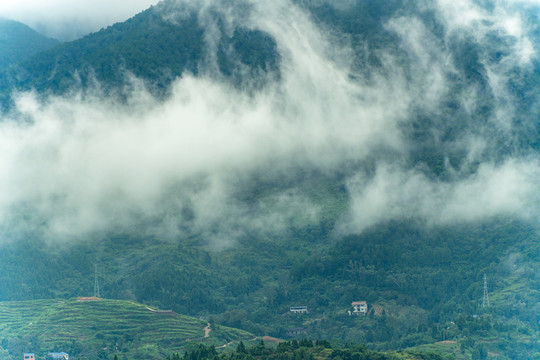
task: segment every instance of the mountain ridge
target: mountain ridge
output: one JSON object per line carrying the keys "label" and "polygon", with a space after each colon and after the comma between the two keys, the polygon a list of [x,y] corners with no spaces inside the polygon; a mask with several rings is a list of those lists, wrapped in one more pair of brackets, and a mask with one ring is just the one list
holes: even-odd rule
{"label": "mountain ridge", "polygon": [[[158,95],[163,93],[173,80],[187,73],[197,74],[205,71],[203,63],[205,55],[203,27],[198,23],[197,14],[193,11],[179,21],[166,20],[163,8],[168,2],[161,2],[158,6],[154,6],[123,22],[117,23],[101,30],[37,55],[1,76],[8,80],[1,89],[6,98],[13,89],[24,90],[36,89],[40,92],[65,94],[69,90],[74,88],[91,89],[97,83],[99,87],[112,92],[129,84],[126,74],[131,74],[140,79],[145,81],[147,86]],[[275,71],[277,54],[274,41],[263,33],[246,29],[239,29],[231,35],[222,39],[218,56],[219,72],[228,77],[238,77],[235,81],[240,82],[248,76],[257,75],[258,71]],[[236,69],[240,64],[252,69],[244,76]],[[225,51],[230,46],[234,47],[237,58],[231,58]]]}
{"label": "mountain ridge", "polygon": [[58,45],[60,41],[46,37],[33,30],[28,26],[16,21],[3,18],[0,17],[0,71],[5,69],[29,58],[35,54]]}

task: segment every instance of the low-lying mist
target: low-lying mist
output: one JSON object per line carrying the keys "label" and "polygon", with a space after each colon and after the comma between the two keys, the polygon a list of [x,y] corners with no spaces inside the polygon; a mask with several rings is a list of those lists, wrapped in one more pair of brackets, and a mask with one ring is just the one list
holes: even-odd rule
{"label": "low-lying mist", "polygon": [[[329,177],[340,172],[348,195],[348,210],[339,217],[334,232],[355,233],[375,224],[394,219],[416,219],[430,226],[484,220],[494,216],[514,216],[537,222],[540,211],[540,160],[537,152],[518,146],[520,132],[515,129],[530,117],[522,113],[512,86],[536,68],[538,52],[525,11],[501,1],[485,8],[469,0],[423,2],[386,20],[383,29],[395,39],[398,47],[371,43],[368,37],[359,40],[315,19],[307,9],[318,5],[285,1],[231,1],[224,5],[216,1],[194,2],[176,1],[177,13],[163,14],[167,21],[181,21],[184,11],[198,11],[199,23],[205,27],[205,46],[212,47],[221,35],[215,21],[226,19],[228,30],[241,27],[263,31],[275,39],[280,56],[279,76],[268,75],[268,81],[257,91],[234,85],[209,70],[196,76],[187,74],[175,81],[167,99],[156,99],[137,78],[132,78],[127,100],[120,102],[96,90],[82,89],[65,96],[44,96],[31,92],[15,94],[16,108],[3,116],[0,125],[0,230],[3,241],[31,233],[52,240],[70,241],[108,232],[140,232],[172,239],[197,233],[220,248],[234,243],[236,238],[253,231],[271,236],[286,231],[288,227],[317,223],[326,206],[298,183],[288,180],[295,171],[311,170]],[[475,60],[484,81],[475,81],[465,73],[457,45],[468,43],[480,47]],[[245,195],[254,176],[262,177],[274,187],[261,194]],[[376,65],[352,61],[359,56],[377,58]],[[426,159],[437,149],[439,172]],[[421,125],[423,138],[410,130]],[[217,60],[205,59],[207,70]],[[354,2],[339,3],[340,7],[354,6]],[[455,127],[459,136],[447,135]],[[459,153],[459,161],[451,161]]]}

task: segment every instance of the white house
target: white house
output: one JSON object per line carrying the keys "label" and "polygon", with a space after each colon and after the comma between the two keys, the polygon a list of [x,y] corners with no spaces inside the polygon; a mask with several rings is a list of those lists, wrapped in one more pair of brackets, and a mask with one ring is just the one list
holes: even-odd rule
{"label": "white house", "polygon": [[368,311],[368,306],[366,301],[354,301],[356,302],[352,302],[353,312],[355,314],[360,315],[358,314],[366,315]]}
{"label": "white house", "polygon": [[53,353],[48,353],[45,358],[45,360],[69,360],[69,356],[67,353],[63,352],[51,352]]}
{"label": "white house", "polygon": [[290,308],[290,312],[297,314],[303,314],[308,313],[308,311],[307,306],[291,306]]}

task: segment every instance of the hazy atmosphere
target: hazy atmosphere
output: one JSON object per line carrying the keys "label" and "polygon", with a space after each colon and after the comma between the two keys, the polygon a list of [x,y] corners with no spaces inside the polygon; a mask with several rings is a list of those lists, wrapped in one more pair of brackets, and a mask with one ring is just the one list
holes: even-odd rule
{"label": "hazy atmosphere", "polygon": [[[234,12],[240,7],[221,6],[210,0],[199,9],[198,22],[205,25],[205,46],[211,48],[221,35],[213,26],[218,14],[225,19],[227,28],[245,27],[266,32],[275,39],[281,60],[279,78],[270,77],[263,88],[254,92],[235,87],[214,74],[215,58],[206,58],[202,77],[185,76],[174,83],[171,95],[164,101],[155,99],[136,78],[132,78],[127,106],[102,97],[98,88],[40,100],[30,92],[17,94],[16,111],[4,115],[0,127],[0,208],[4,236],[19,226],[27,229],[37,227],[51,238],[78,237],[94,231],[127,230],[141,221],[162,235],[175,237],[187,230],[183,209],[190,208],[193,214],[188,231],[211,231],[214,237],[227,242],[250,227],[279,229],[299,215],[305,221],[316,219],[319,210],[299,188],[276,189],[253,208],[235,196],[254,174],[262,174],[269,181],[277,180],[292,169],[345,174],[350,207],[348,214],[339,221],[338,232],[360,232],[366,227],[391,219],[413,218],[431,225],[477,220],[507,214],[538,222],[540,194],[540,166],[538,154],[525,151],[498,152],[493,133],[511,139],[516,135],[512,125],[520,118],[508,85],[510,72],[528,72],[539,53],[528,34],[536,27],[512,5],[503,1],[488,10],[468,0],[427,2],[419,8],[434,12],[446,29],[441,42],[415,14],[400,14],[388,19],[384,27],[397,37],[407,60],[397,59],[396,50],[374,49],[382,62],[366,79],[364,66],[351,63],[350,39],[336,32],[323,32],[301,8],[283,0],[270,3],[249,1],[249,17]],[[427,114],[434,123],[457,120],[440,110],[455,85],[450,79],[461,76],[448,45],[464,37],[481,45],[495,36],[506,40],[498,45],[503,55],[494,61],[487,53],[480,61],[488,75],[487,89],[497,104],[482,126],[469,126],[460,138],[434,141],[447,142],[464,155],[459,165],[444,163],[448,176],[436,179],[420,166],[410,167],[410,142],[403,129],[409,127],[419,113]],[[472,84],[456,95],[464,118],[473,115],[479,106],[474,102],[484,96]],[[195,2],[177,1],[176,13],[166,12],[167,21],[178,21]],[[54,15],[60,17],[72,12],[85,13],[82,7],[70,6]],[[132,10],[117,4],[118,16]]]}
{"label": "hazy atmosphere", "polygon": [[0,360],[199,360],[540,360],[540,1],[476,0],[265,0],[12,1],[0,1]]}

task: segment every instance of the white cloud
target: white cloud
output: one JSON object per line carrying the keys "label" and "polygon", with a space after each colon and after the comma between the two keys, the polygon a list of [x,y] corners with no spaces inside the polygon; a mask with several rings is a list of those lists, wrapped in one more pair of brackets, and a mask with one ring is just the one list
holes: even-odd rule
{"label": "white cloud", "polygon": [[[413,106],[433,114],[450,90],[446,74],[455,71],[447,49],[418,18],[392,18],[386,27],[398,35],[408,58],[392,59],[393,53],[386,54],[379,68],[373,68],[368,82],[350,75],[350,49],[337,47],[301,10],[285,0],[249,2],[255,7],[250,15],[239,17],[228,9],[224,10],[230,27],[242,25],[269,33],[276,41],[281,58],[280,78],[251,94],[210,77],[184,76],[173,84],[171,97],[160,102],[137,85],[124,106],[100,95],[49,97],[43,104],[30,93],[20,94],[17,104],[20,117],[12,114],[0,121],[0,230],[8,236],[14,222],[40,227],[51,238],[66,238],[115,229],[125,231],[140,226],[169,237],[193,230],[226,245],[247,231],[283,231],[287,226],[314,222],[322,210],[295,184],[289,186],[279,181],[289,172],[309,168],[326,174],[353,168],[361,173],[348,181],[351,202],[350,217],[341,224],[345,231],[359,231],[373,224],[391,219],[416,219],[433,225],[486,219],[495,216],[519,216],[533,219],[538,213],[539,163],[537,158],[511,158],[498,162],[491,161],[486,153],[492,140],[480,131],[459,140],[468,151],[467,168],[447,183],[430,179],[422,172],[401,167],[409,155],[405,133]],[[519,39],[527,39],[527,30],[515,15],[500,19],[465,0],[455,2],[439,1],[450,31],[475,35],[479,44],[485,41],[486,26]],[[239,196],[255,174],[281,186],[246,202]],[[506,99],[507,64],[487,67],[490,84],[498,99]],[[199,15],[201,23],[209,27],[206,40],[210,46],[216,39],[212,7],[220,2],[206,1]],[[363,162],[374,164],[375,173],[358,170]],[[463,106],[475,107],[475,96],[465,98]],[[480,158],[489,160],[465,175]],[[453,12],[465,11],[462,19],[451,20]],[[500,117],[509,117],[506,106],[500,106]],[[485,26],[485,19],[498,21]]]}
{"label": "white cloud", "polygon": [[502,164],[485,163],[473,174],[456,181],[443,182],[431,179],[421,172],[414,170],[404,170],[399,167],[385,164],[378,167],[374,177],[359,175],[352,179],[348,185],[351,196],[351,216],[340,225],[343,232],[359,232],[380,222],[396,219],[417,221],[431,226],[480,221],[498,216],[509,217],[516,217],[536,222],[540,221],[540,162],[536,159],[523,160],[511,159]]}
{"label": "white cloud", "polygon": [[[0,125],[0,194],[0,218],[10,223],[20,204],[29,204],[34,215],[45,219],[51,236],[62,237],[113,228],[129,228],[137,218],[151,221],[164,216],[173,224],[185,206],[191,206],[195,217],[193,226],[201,231],[204,226],[214,227],[234,238],[239,228],[274,223],[269,228],[282,229],[293,214],[283,204],[288,198],[291,210],[311,203],[300,194],[288,196],[290,189],[277,190],[261,203],[256,213],[251,213],[231,195],[247,176],[262,169],[271,176],[297,164],[333,172],[345,163],[366,158],[375,150],[403,148],[398,125],[406,115],[410,98],[398,84],[400,77],[390,79],[381,77],[376,84],[365,85],[349,78],[347,69],[329,53],[332,45],[306,15],[287,2],[259,3],[252,18],[240,20],[270,33],[276,40],[282,57],[281,78],[252,95],[210,78],[185,76],[174,84],[171,97],[163,102],[157,101],[136,85],[128,107],[112,103],[99,95],[82,97],[75,95],[49,98],[43,105],[31,94],[21,94],[16,105],[23,117],[32,120],[24,123],[7,119]],[[305,215],[301,221],[311,221],[312,216]],[[317,213],[316,206],[311,206],[309,212]]]}
{"label": "white cloud", "polygon": [[530,63],[535,56],[537,51],[528,37],[528,27],[519,11],[514,7],[514,3],[501,0],[493,1],[494,10],[491,11],[482,7],[471,0],[437,0],[437,9],[449,31],[448,35],[455,36],[471,36],[480,44],[486,43],[488,36],[495,34],[498,36],[507,36],[513,39],[513,52],[507,56],[512,64],[516,64],[522,65]]}

